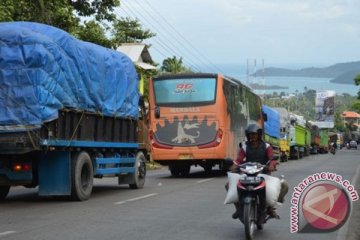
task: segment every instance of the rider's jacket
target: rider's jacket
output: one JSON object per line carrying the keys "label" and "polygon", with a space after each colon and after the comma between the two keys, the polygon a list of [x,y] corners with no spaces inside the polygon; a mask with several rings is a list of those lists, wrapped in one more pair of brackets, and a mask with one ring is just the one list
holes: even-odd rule
{"label": "rider's jacket", "polygon": [[239,165],[243,163],[245,161],[258,162],[264,165],[270,160],[272,160],[273,156],[272,148],[269,144],[262,141],[261,142],[257,148],[253,146],[248,142],[245,143],[242,148],[239,149],[238,156],[236,160],[235,159],[234,164]]}

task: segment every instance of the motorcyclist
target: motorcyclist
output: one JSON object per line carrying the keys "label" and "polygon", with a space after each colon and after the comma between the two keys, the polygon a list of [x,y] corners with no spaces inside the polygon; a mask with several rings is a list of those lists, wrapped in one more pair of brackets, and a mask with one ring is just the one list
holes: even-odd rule
{"label": "motorcyclist", "polygon": [[[233,163],[229,170],[232,171],[238,168],[238,166],[248,159],[254,162],[258,162],[262,164],[267,166],[264,173],[271,174],[271,172],[276,170],[277,161],[274,159],[272,147],[267,143],[262,140],[263,131],[261,127],[254,123],[255,124],[249,124],[246,129],[245,132],[247,139],[247,143],[246,141],[243,147],[241,144],[238,154],[237,159],[233,161]],[[278,202],[283,202],[286,194],[288,190],[288,186],[286,182],[283,182],[281,188],[280,194]],[[235,203],[236,211],[232,216],[235,219],[239,217],[240,213],[240,207],[239,203]],[[268,206],[268,214],[274,218],[278,218],[274,208]]]}

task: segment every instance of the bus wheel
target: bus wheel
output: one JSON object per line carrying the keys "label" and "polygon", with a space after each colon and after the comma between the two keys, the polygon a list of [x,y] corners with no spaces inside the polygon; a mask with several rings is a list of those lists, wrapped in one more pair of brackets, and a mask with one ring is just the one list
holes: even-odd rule
{"label": "bus wheel", "polygon": [[204,166],[204,170],[206,173],[210,173],[212,170],[212,165],[211,164],[207,164]]}
{"label": "bus wheel", "polygon": [[0,186],[0,201],[5,199],[9,192],[10,188],[10,186],[6,186],[7,185],[3,186]]}
{"label": "bus wheel", "polygon": [[189,165],[185,165],[181,167],[180,172],[181,176],[185,177],[183,176],[187,176],[189,175],[191,166]]}
{"label": "bus wheel", "polygon": [[178,177],[180,174],[180,172],[176,165],[169,165],[169,169],[171,173],[172,176],[174,177]]}
{"label": "bus wheel", "polygon": [[136,189],[143,188],[145,182],[146,170],[146,159],[143,153],[142,152],[138,152],[136,156],[135,167],[134,179],[134,183],[128,185],[132,189]]}
{"label": "bus wheel", "polygon": [[92,191],[93,185],[93,167],[91,159],[88,153],[84,151],[75,154],[72,156],[71,179],[72,184],[71,189],[71,198],[77,201],[81,201],[89,199]]}

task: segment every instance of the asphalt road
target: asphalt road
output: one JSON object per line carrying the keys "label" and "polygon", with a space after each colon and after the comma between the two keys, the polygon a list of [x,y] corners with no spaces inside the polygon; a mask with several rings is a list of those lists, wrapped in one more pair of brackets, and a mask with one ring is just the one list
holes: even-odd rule
{"label": "asphalt road", "polygon": [[[95,181],[95,187],[90,200],[82,202],[74,202],[59,198],[37,196],[37,190],[18,187],[12,188],[8,197],[5,201],[0,203],[0,239],[33,240],[47,239],[56,240],[72,239],[103,240],[109,239],[150,240],[181,240],[185,239],[200,240],[211,240],[220,239],[225,240],[244,239],[244,229],[240,221],[230,218],[235,208],[231,205],[224,205],[226,175],[217,170],[207,176],[200,168],[193,168],[189,178],[171,178],[168,169],[162,169],[149,171],[144,189],[132,190],[125,186],[118,186],[115,179],[101,179]],[[359,201],[353,203],[353,215],[343,227],[334,232],[317,234],[290,233],[290,201],[293,190],[304,178],[318,172],[331,172],[341,175],[344,180],[355,181],[354,175],[358,174],[360,163],[360,150],[344,150],[338,151],[336,155],[327,154],[311,156],[298,160],[291,160],[278,166],[278,170],[274,175],[284,175],[290,185],[290,189],[285,204],[277,209],[281,220],[271,220],[264,226],[264,230],[256,232],[255,239],[267,239],[286,240],[290,239],[327,240],[360,239],[359,235],[360,219],[354,210],[359,210]],[[356,186],[359,193],[359,182]]]}

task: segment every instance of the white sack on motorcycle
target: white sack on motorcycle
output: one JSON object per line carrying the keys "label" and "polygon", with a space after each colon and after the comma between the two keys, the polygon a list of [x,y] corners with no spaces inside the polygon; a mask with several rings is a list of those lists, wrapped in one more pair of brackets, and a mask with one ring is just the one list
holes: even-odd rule
{"label": "white sack on motorcycle", "polygon": [[227,194],[225,199],[224,204],[229,204],[237,202],[239,202],[239,200],[237,190],[237,183],[241,177],[243,175],[239,174],[230,172],[227,173],[229,186],[228,189]]}
{"label": "white sack on motorcycle", "polygon": [[279,178],[264,174],[259,174],[258,176],[262,177],[265,179],[266,187],[266,200],[267,206],[275,206],[278,202],[277,203],[278,200],[281,188],[281,181]]}
{"label": "white sack on motorcycle", "polygon": [[[275,206],[277,203],[281,188],[281,181],[279,178],[264,174],[258,174],[265,179],[266,185],[266,200],[267,206]],[[227,194],[225,199],[224,204],[229,204],[234,203],[239,201],[237,190],[237,182],[238,182],[241,177],[242,179],[243,174],[239,174],[230,172],[227,173],[229,186],[228,189]]]}

